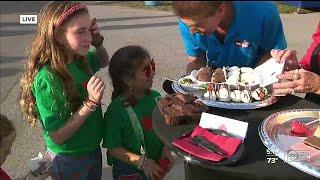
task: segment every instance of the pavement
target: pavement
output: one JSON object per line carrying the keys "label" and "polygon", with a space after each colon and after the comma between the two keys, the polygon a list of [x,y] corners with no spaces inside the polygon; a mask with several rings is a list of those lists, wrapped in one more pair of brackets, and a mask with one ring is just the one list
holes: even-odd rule
{"label": "pavement", "polygon": [[[17,130],[17,137],[13,145],[11,154],[1,167],[14,179],[20,177],[27,173],[27,163],[30,158],[37,156],[38,152],[45,150],[42,135],[41,125],[34,128],[30,127],[21,114],[19,104],[19,99],[21,91],[19,84],[19,79],[23,70],[28,50],[34,36],[36,26],[32,25],[19,25],[19,14],[37,14],[46,2],[28,2],[24,1],[18,2],[6,2],[0,1],[0,17],[1,21],[0,28],[0,80],[1,86],[0,90],[1,94],[0,99],[0,112],[10,118]],[[174,78],[180,76],[185,72],[185,68],[187,63],[182,42],[178,32],[177,19],[171,12],[164,12],[153,10],[144,10],[113,6],[106,6],[111,2],[88,2],[89,10],[92,16],[97,18],[103,34],[105,38],[104,45],[108,51],[110,56],[118,49],[124,46],[134,44],[143,46],[150,52],[156,63],[157,69],[153,87],[163,94],[166,94],[162,89],[162,84],[164,77]],[[289,48],[298,50],[298,58],[302,57],[312,40],[311,37],[316,28],[320,18],[320,13],[312,13],[308,14],[282,14],[281,16]],[[111,83],[108,74],[107,68],[103,68],[96,74],[102,77],[107,85],[103,99],[103,103],[109,104],[112,90]],[[173,180],[177,180],[184,179],[183,161],[178,160],[173,169],[164,179]],[[104,154],[104,160],[103,179],[112,179],[111,168],[107,167]],[[104,112],[107,107],[103,107]]]}

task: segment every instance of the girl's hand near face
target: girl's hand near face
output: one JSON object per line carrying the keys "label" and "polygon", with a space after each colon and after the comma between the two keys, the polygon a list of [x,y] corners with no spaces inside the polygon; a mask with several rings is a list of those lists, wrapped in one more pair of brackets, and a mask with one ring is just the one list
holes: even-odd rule
{"label": "girl's hand near face", "polygon": [[103,94],[105,87],[104,83],[100,77],[92,76],[89,81],[87,85],[87,88],[89,99],[94,101],[95,103],[100,104],[103,96]]}
{"label": "girl's hand near face", "polygon": [[95,47],[97,48],[101,46],[103,42],[104,38],[100,33],[100,28],[96,22],[96,18],[93,18],[91,26],[89,30],[90,30],[92,38],[92,40],[91,44]]}

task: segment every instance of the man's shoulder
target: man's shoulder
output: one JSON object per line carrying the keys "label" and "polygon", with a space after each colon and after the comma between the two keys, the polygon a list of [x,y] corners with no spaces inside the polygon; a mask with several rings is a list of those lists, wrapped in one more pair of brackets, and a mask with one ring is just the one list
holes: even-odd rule
{"label": "man's shoulder", "polygon": [[233,2],[233,6],[234,5],[236,9],[240,9],[242,13],[245,12],[256,15],[259,14],[264,14],[265,12],[269,12],[270,14],[270,11],[277,11],[277,7],[275,3],[272,1],[245,1],[243,2]]}

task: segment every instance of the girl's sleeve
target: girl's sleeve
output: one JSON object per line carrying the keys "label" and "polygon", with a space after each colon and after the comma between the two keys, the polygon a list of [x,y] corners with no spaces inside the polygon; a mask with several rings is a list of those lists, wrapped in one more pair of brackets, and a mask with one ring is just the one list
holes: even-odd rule
{"label": "girl's sleeve", "polygon": [[102,147],[110,149],[120,147],[122,146],[121,134],[122,130],[121,116],[120,112],[115,111],[115,109],[109,106],[104,116],[105,126],[103,141]]}
{"label": "girl's sleeve", "polygon": [[61,83],[58,79],[51,74],[43,73],[36,77],[33,86],[33,94],[35,98],[35,103],[38,112],[39,118],[42,122],[45,131],[55,131],[62,127],[66,122],[70,116],[70,112],[66,109],[67,101],[65,92]]}

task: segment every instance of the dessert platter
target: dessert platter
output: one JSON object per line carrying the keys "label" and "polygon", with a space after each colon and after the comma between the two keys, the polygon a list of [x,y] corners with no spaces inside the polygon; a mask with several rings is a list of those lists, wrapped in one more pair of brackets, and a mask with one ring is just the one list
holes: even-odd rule
{"label": "dessert platter", "polygon": [[[233,66],[231,67],[227,67],[212,69],[214,68],[208,67],[202,68],[198,70],[194,70],[189,74],[180,78],[176,81],[173,81],[171,85],[174,91],[186,94],[192,94],[198,97],[205,105],[210,106],[229,109],[254,109],[270,105],[277,101],[277,97],[272,96],[271,88],[266,85],[270,85],[265,80],[280,73],[261,71],[261,67],[255,69],[248,67],[241,67]],[[268,71],[273,70],[271,67]]]}
{"label": "dessert platter", "polygon": [[320,138],[316,136],[316,131],[320,130],[320,109],[295,109],[293,110],[282,111],[271,115],[265,119],[259,128],[259,135],[264,145],[275,155],[292,166],[304,172],[314,176],[320,178],[320,151],[319,146],[320,142]]}

